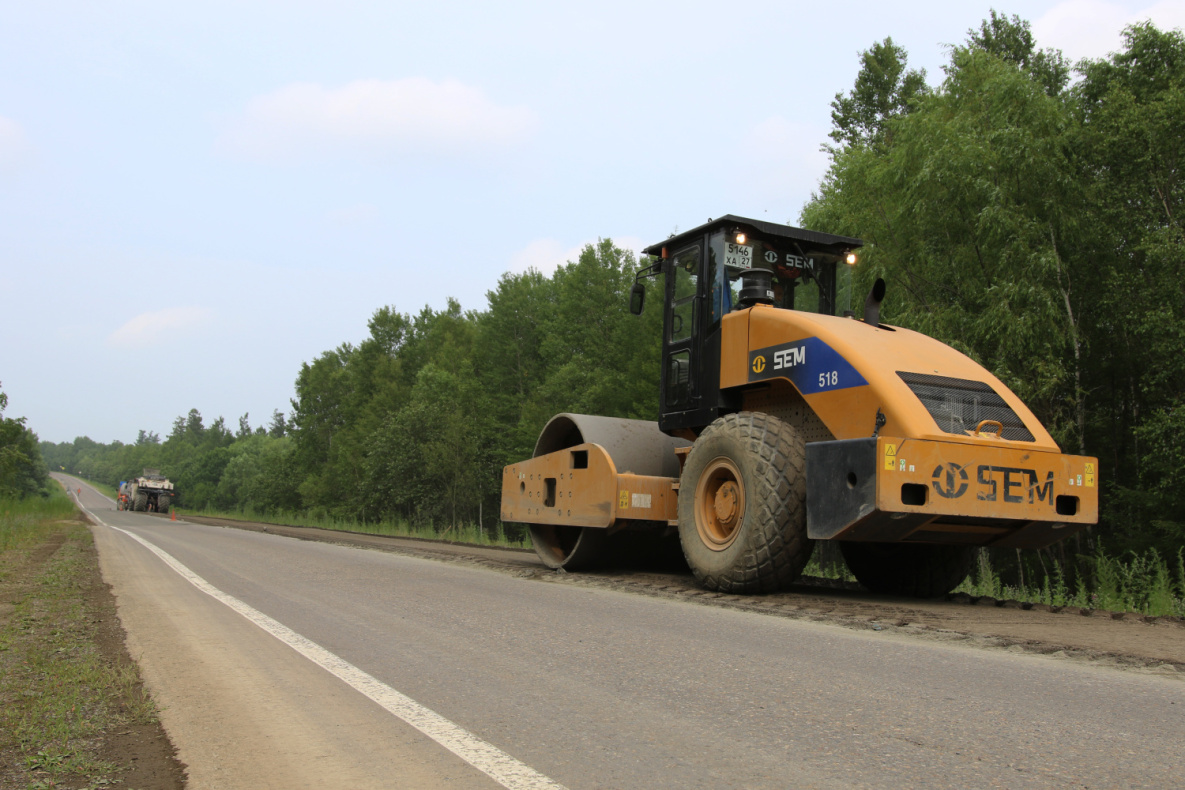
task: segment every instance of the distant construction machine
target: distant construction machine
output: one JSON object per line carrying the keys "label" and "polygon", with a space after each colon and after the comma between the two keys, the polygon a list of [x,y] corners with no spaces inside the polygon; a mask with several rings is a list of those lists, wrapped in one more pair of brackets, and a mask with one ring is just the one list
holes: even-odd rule
{"label": "distant construction machine", "polygon": [[129,510],[169,513],[177,495],[175,487],[158,469],[144,468],[142,476],[121,484],[120,491],[120,501],[126,503],[123,508]]}
{"label": "distant construction machine", "polygon": [[656,261],[638,273],[630,301],[631,312],[642,313],[645,277],[664,277],[662,358],[658,423],[573,414],[558,414],[543,428],[532,459],[509,465],[503,471],[501,519],[528,524],[535,549],[548,567],[574,570],[591,566],[612,548],[611,534],[624,530],[676,531],[688,564],[703,587],[732,594],[783,590],[801,574],[817,540],[837,541],[850,570],[865,587],[878,592],[919,596],[944,595],[966,578],[978,546],[1040,548],[1097,521],[1097,459],[1064,454],[1027,407],[995,376],[960,352],[930,337],[878,320],[886,283],[877,280],[858,320],[849,308],[851,272],[861,240],[728,215],[647,248]]}

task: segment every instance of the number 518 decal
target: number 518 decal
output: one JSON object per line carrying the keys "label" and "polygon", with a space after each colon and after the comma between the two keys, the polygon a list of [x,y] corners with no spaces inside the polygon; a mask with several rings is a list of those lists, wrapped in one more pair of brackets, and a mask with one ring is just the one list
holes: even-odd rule
{"label": "number 518 decal", "polygon": [[816,336],[804,339],[750,351],[748,381],[755,381],[776,378],[788,378],[804,395],[865,385],[867,381],[840,354]]}

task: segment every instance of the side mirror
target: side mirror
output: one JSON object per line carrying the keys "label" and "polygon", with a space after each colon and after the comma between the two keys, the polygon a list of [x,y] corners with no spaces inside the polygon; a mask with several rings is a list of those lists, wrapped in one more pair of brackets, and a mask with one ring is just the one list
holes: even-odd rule
{"label": "side mirror", "polygon": [[641,315],[644,306],[645,296],[645,286],[640,282],[635,282],[631,289],[629,308],[631,313],[635,315]]}

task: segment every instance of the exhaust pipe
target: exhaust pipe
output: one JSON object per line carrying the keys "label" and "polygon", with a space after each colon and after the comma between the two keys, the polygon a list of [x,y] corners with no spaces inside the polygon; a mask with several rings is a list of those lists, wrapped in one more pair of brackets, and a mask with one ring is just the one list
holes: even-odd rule
{"label": "exhaust pipe", "polygon": [[863,315],[863,319],[866,324],[875,327],[879,326],[880,320],[880,306],[885,296],[886,290],[886,284],[884,278],[877,278],[871,290],[866,298]]}

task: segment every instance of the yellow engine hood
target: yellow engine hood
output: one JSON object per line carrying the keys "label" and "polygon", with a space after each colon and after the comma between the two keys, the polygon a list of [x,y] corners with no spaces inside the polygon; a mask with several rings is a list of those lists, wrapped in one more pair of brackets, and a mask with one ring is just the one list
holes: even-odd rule
{"label": "yellow engine hood", "polygon": [[[724,316],[721,332],[721,388],[743,387],[778,378],[789,380],[837,440],[873,436],[878,408],[886,420],[879,433],[901,437],[1009,446],[1044,452],[1060,452],[1058,446],[1028,408],[999,379],[965,355],[931,337],[906,329],[886,326],[872,327],[860,321],[760,305]],[[938,423],[898,373],[944,377],[986,383],[1016,415],[1033,436],[1035,441],[1013,441],[995,437],[994,433],[948,433],[939,428]]]}

